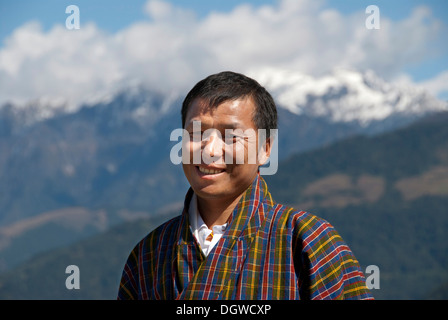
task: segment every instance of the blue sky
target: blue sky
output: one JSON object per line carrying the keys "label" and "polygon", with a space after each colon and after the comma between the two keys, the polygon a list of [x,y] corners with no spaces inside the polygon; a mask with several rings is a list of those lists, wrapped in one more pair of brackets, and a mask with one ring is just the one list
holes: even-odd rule
{"label": "blue sky", "polygon": [[[64,10],[68,5],[75,4],[80,8],[81,32],[88,31],[98,37],[97,33],[104,34],[98,41],[105,41],[104,46],[113,41],[118,41],[115,36],[121,32],[125,33],[130,39],[139,22],[146,23],[147,30],[167,31],[169,39],[165,45],[180,41],[176,36],[175,27],[180,33],[185,32],[180,21],[186,20],[186,29],[192,26],[197,30],[203,25],[209,25],[218,28],[218,23],[211,22],[213,14],[221,15],[221,20],[242,19],[248,14],[258,17],[262,16],[257,10],[263,6],[279,12],[282,4],[297,10],[297,17],[313,19],[325,10],[331,19],[343,22],[343,26],[335,25],[335,30],[340,29],[340,33],[331,38],[326,38],[333,28],[322,24],[322,20],[310,21],[303,24],[305,28],[319,30],[314,33],[301,30],[304,39],[322,36],[324,42],[334,39],[341,42],[341,50],[352,50],[356,61],[356,52],[360,52],[359,56],[367,56],[353,64],[354,68],[366,67],[371,68],[388,81],[399,78],[425,86],[441,98],[448,99],[448,92],[443,85],[443,80],[448,78],[448,42],[445,38],[448,30],[448,1],[443,0],[435,1],[397,0],[393,1],[337,0],[319,1],[297,0],[303,7],[289,4],[291,0],[277,1],[270,0],[246,1],[231,0],[221,1],[192,0],[188,1],[175,0],[163,2],[170,4],[170,14],[179,18],[172,18],[170,27],[166,25],[167,18],[160,19],[148,13],[148,0],[123,1],[113,0],[76,0],[71,1],[51,0],[38,1],[26,0],[16,1],[1,1],[0,6],[0,60],[0,85],[11,82],[8,76],[18,79],[28,77],[32,74],[32,65],[34,48],[19,47],[19,39],[17,30],[21,30],[22,38],[33,32],[24,27],[32,21],[39,22],[29,27],[39,29],[33,36],[41,39],[53,37],[57,38],[56,26],[64,26],[67,15]],[[382,24],[381,30],[374,30],[368,35],[365,30],[350,31],[350,23],[361,29],[366,7],[371,4],[379,6]],[[287,66],[286,61],[293,57],[291,53],[285,56],[283,61],[273,53],[269,57],[260,53],[261,57],[257,63]],[[310,59],[320,50],[327,51],[326,47],[313,42],[313,47],[308,56],[303,54],[302,61]],[[221,61],[220,66],[240,66],[227,54],[215,60]],[[27,97],[39,94],[38,85],[31,82],[27,87]],[[217,53],[222,47],[201,48],[200,52],[208,56]],[[302,26],[294,23],[294,17],[287,17],[292,21],[278,30],[286,34],[291,26]],[[215,33],[222,37],[239,37],[238,30],[233,34],[216,29]],[[213,58],[209,56],[210,60],[199,66],[204,74],[208,71]],[[252,5],[250,10],[236,14],[234,9],[239,8],[244,4]],[[192,53],[179,64],[200,60]],[[333,57],[326,54],[321,59],[338,61],[342,58],[337,54]],[[319,65],[313,60],[311,63],[298,63],[294,65],[298,70],[303,66]],[[243,46],[251,40],[254,33],[247,33],[246,39],[240,39]],[[423,5],[429,8],[429,12],[416,13],[416,8]],[[327,71],[323,69],[309,67],[306,73]],[[85,54],[85,45],[80,45],[78,56]],[[360,38],[360,32],[364,38],[361,44],[351,44]],[[298,46],[289,50],[306,50],[306,46]],[[338,50],[338,45],[327,48],[329,52]],[[85,26],[94,21],[95,26],[92,30]],[[373,40],[370,46],[365,38],[370,36]],[[151,63],[159,64],[164,62],[158,58]],[[123,73],[124,66],[119,66],[117,73]],[[194,46],[182,49],[194,52]],[[43,57],[38,63],[55,64],[49,61],[42,62]],[[351,33],[345,40],[342,33]],[[309,9],[315,3],[319,3],[317,8]],[[278,42],[279,47],[288,42]],[[337,12],[336,16],[328,13],[332,11]],[[197,32],[200,36],[204,34],[203,30]],[[55,53],[49,49],[45,54]],[[41,66],[40,72],[48,70]],[[2,67],[9,72],[2,73]],[[257,24],[255,17],[251,23]],[[287,12],[282,12],[281,15],[287,16]],[[397,43],[403,43],[401,49]],[[132,70],[133,66],[125,65]],[[186,11],[193,15],[189,17]],[[48,78],[49,86],[52,80]],[[362,53],[359,48],[364,48]]]}
{"label": "blue sky", "polygon": [[[147,18],[142,9],[147,0],[133,0],[129,1],[115,0],[75,0],[71,1],[51,0],[18,0],[14,1],[0,1],[0,36],[2,40],[20,25],[31,20],[39,20],[46,30],[56,24],[63,24],[66,18],[65,9],[70,4],[78,5],[82,10],[82,19],[86,21],[94,21],[102,28],[111,32],[115,32],[139,20]],[[448,1],[444,0],[392,0],[331,0],[327,2],[326,7],[334,8],[344,13],[350,13],[361,10],[372,4],[378,5],[382,13],[395,20],[405,18],[415,6],[426,5],[432,8],[435,16],[441,20],[448,21]],[[191,9],[200,17],[205,17],[211,12],[228,12],[242,3],[247,3],[256,7],[264,5],[274,5],[279,2],[275,0],[213,0],[173,0],[169,1],[179,7]]]}

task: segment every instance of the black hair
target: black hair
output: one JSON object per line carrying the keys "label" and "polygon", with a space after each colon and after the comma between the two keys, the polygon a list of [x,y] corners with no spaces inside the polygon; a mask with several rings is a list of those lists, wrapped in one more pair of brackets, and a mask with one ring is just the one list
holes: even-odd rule
{"label": "black hair", "polygon": [[253,117],[253,121],[257,129],[266,129],[266,137],[270,138],[270,129],[277,129],[277,111],[275,103],[269,92],[255,80],[242,74],[229,71],[226,71],[211,75],[200,81],[192,88],[183,101],[181,113],[182,117],[182,127],[185,128],[186,116],[189,108],[193,101],[199,98],[205,101],[210,108],[216,108],[221,104],[230,100],[236,100],[242,98],[252,98],[256,109]]}

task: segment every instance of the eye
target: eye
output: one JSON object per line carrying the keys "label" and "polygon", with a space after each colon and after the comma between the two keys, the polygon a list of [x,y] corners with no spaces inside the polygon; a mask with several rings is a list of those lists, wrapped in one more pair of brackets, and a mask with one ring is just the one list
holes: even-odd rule
{"label": "eye", "polygon": [[225,143],[228,144],[234,143],[241,142],[245,140],[245,137],[241,135],[231,133],[226,136]]}
{"label": "eye", "polygon": [[192,139],[197,138],[202,139],[203,135],[203,131],[190,131],[189,133],[190,139]]}

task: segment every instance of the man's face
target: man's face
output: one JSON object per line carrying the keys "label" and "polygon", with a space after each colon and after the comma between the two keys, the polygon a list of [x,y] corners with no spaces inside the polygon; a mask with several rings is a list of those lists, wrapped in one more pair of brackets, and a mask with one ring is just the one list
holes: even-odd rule
{"label": "man's face", "polygon": [[[211,108],[201,99],[194,100],[190,106],[186,115],[185,128],[189,134],[189,140],[183,142],[190,155],[190,163],[183,163],[183,169],[187,179],[198,197],[223,200],[227,199],[232,200],[244,192],[256,176],[258,171],[258,167],[267,158],[259,158],[257,144],[257,129],[252,119],[255,111],[255,106],[251,98],[244,98],[236,100],[224,102],[216,108]],[[265,155],[269,156],[269,143],[266,147],[267,152]]]}

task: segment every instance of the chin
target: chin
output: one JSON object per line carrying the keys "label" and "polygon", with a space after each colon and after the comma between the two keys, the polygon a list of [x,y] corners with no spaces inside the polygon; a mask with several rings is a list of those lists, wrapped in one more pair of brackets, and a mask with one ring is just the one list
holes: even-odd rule
{"label": "chin", "polygon": [[192,186],[192,188],[196,194],[202,198],[221,198],[228,197],[233,193],[223,191],[218,189],[213,186]]}

